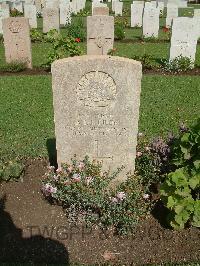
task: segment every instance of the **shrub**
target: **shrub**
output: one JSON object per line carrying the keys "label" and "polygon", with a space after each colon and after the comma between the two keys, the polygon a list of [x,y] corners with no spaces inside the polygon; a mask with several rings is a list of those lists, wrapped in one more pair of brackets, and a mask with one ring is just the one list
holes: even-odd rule
{"label": "shrub", "polygon": [[139,61],[142,63],[143,69],[152,69],[153,67],[152,61],[153,59],[150,55],[146,54],[141,55],[143,56],[133,56],[132,59]]}
{"label": "shrub", "polygon": [[114,35],[116,40],[123,40],[125,38],[125,34],[123,25],[117,24],[116,26],[115,24]]}
{"label": "shrub", "polygon": [[161,196],[163,201],[167,207],[170,211],[169,219],[170,223],[173,228],[180,229],[184,228],[188,224],[192,224],[193,226],[200,227],[200,119],[198,119],[195,125],[189,129],[182,127],[180,136],[175,139],[172,146],[172,158],[171,163],[175,166],[175,171],[169,173],[165,181],[161,187]]}
{"label": "shrub", "polygon": [[20,72],[26,69],[27,68],[27,64],[25,62],[13,61],[14,62],[3,64],[5,65],[1,66],[0,70],[4,72],[14,72],[12,73]]}
{"label": "shrub", "polygon": [[53,29],[51,30],[44,35],[44,40],[47,42],[53,43],[54,42],[57,40],[62,38],[61,34],[55,29]]}
{"label": "shrub", "polygon": [[1,159],[0,164],[0,180],[7,181],[13,180],[17,181],[22,175],[24,171],[24,166],[21,162],[17,160],[9,161],[2,161]]}
{"label": "shrub", "polygon": [[176,73],[183,72],[190,70],[194,67],[194,62],[192,62],[191,58],[180,56],[179,56],[174,59],[169,61],[165,59],[161,60],[161,64],[164,70],[170,72]]}
{"label": "shrub", "polygon": [[75,39],[78,38],[80,38],[81,41],[85,41],[86,39],[86,32],[83,21],[82,19],[73,19],[71,24],[67,26],[67,30],[68,36],[69,36]]}
{"label": "shrub", "polygon": [[44,38],[43,33],[42,33],[36,29],[31,29],[30,35],[32,43],[33,42],[42,42]]}
{"label": "shrub", "polygon": [[55,34],[48,37],[48,40],[51,40],[52,44],[52,48],[48,54],[46,63],[42,65],[42,66],[46,68],[50,68],[52,63],[56,60],[71,56],[81,55],[82,51],[80,47],[78,46],[77,41],[70,37],[65,38],[60,34],[55,32]]}
{"label": "shrub", "polygon": [[84,221],[88,225],[99,225],[102,229],[113,228],[119,233],[126,234],[132,230],[133,230],[139,219],[148,213],[150,206],[150,201],[144,198],[144,190],[138,179],[132,176],[128,177],[127,181],[121,184],[114,189],[111,185],[113,180],[119,173],[121,169],[110,175],[107,173],[101,174],[101,164],[89,161],[88,156],[81,162],[76,160],[76,158],[72,159],[72,164],[65,164],[55,172],[54,168],[50,167],[43,185],[42,190],[46,198],[61,204],[66,211],[70,223]]}

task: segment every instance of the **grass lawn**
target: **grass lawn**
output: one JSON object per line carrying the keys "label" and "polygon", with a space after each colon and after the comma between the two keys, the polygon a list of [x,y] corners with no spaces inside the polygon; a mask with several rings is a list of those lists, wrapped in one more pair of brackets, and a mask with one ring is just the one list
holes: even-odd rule
{"label": "grass lawn", "polygon": [[[18,155],[35,157],[48,155],[46,144],[47,140],[54,138],[53,109],[52,105],[51,76],[9,76],[0,78],[0,97],[1,101],[0,110],[1,115],[0,120],[0,143],[2,156],[10,156],[15,157]],[[197,116],[200,116],[199,102],[200,94],[200,77],[194,76],[158,76],[144,75],[142,82],[142,90],[140,116],[140,120],[139,125],[140,131],[145,132],[149,138],[160,135],[166,135],[171,130],[176,131],[180,121],[185,121],[191,124]]]}

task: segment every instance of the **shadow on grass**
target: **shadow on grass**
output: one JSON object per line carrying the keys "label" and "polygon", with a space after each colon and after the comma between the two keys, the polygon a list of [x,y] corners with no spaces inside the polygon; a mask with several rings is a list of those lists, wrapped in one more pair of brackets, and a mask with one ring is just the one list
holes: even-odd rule
{"label": "shadow on grass", "polygon": [[30,235],[30,237],[26,238],[23,237],[23,229],[18,228],[13,222],[11,216],[5,209],[6,195],[0,201],[0,262],[9,263],[26,263],[37,263],[33,265],[38,265],[38,263],[54,263],[61,263],[65,265],[69,265],[69,261],[68,252],[64,246],[64,245],[57,241],[50,238],[45,238],[40,235]]}
{"label": "shadow on grass", "polygon": [[50,165],[55,167],[56,169],[58,168],[57,159],[56,141],[56,139],[54,138],[50,138],[52,139],[47,139],[46,145],[47,147],[49,159]]}

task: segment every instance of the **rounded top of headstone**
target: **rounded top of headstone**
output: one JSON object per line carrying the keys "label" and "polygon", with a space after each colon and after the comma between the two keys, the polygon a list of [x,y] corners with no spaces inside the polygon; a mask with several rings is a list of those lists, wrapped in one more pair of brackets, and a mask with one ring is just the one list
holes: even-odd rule
{"label": "rounded top of headstone", "polygon": [[142,66],[141,62],[131,59],[122,57],[105,55],[84,55],[82,56],[78,56],[66,58],[54,61],[52,64],[52,71],[58,69],[58,68],[68,64],[69,63],[74,63],[78,65],[80,63],[85,62],[83,63],[98,62],[110,62],[114,64],[117,63],[123,63],[129,65],[135,66],[138,70],[142,70]]}

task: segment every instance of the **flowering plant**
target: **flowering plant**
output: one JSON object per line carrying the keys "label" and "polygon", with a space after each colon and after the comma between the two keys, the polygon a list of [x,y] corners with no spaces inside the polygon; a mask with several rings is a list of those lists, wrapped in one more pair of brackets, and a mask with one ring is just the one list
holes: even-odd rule
{"label": "flowering plant", "polygon": [[71,164],[64,164],[55,171],[54,167],[50,167],[43,182],[42,191],[46,198],[62,205],[66,212],[70,223],[84,221],[88,225],[98,224],[102,228],[114,227],[118,233],[127,233],[134,228],[140,218],[144,215],[146,215],[150,208],[150,202],[149,198],[145,193],[144,189],[136,177],[129,176],[126,181],[122,183],[113,189],[112,182],[122,169],[120,168],[114,173],[110,175],[106,173],[101,172],[102,165],[96,161],[91,162],[87,156],[83,161],[79,161],[74,157]]}

